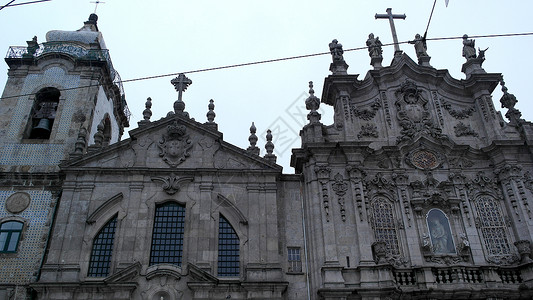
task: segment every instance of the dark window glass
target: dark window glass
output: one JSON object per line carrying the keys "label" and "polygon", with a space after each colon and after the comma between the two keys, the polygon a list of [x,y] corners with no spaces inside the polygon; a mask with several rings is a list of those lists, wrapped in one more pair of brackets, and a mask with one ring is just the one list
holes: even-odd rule
{"label": "dark window glass", "polygon": [[89,277],[105,277],[109,275],[114,239],[115,232],[117,220],[117,216],[115,216],[101,229],[94,239],[93,244],[89,265],[88,274]]}
{"label": "dark window glass", "polygon": [[164,263],[175,264],[181,266],[182,258],[184,231],[185,207],[176,203],[169,202],[156,207],[152,239],[150,261],[150,265]]}
{"label": "dark window glass", "polygon": [[233,276],[239,276],[239,248],[240,244],[239,239],[233,228],[229,222],[221,215],[219,219],[219,231],[218,254],[218,276],[232,277]]}
{"label": "dark window glass", "polygon": [[12,253],[16,252],[23,227],[23,223],[16,221],[9,221],[1,224],[0,227],[0,252],[7,253]]}

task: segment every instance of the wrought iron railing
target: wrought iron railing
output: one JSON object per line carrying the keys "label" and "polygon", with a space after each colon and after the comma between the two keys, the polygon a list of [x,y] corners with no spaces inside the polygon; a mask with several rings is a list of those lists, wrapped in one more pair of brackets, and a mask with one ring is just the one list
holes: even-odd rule
{"label": "wrought iron railing", "polygon": [[125,102],[124,91],[121,78],[118,72],[114,68],[109,54],[109,50],[105,49],[88,49],[78,43],[62,42],[45,42],[34,47],[14,46],[9,47],[6,58],[36,58],[51,53],[59,53],[66,54],[81,60],[96,61],[104,61],[107,63],[113,83],[118,87],[121,95],[123,108],[124,113],[128,120],[129,121],[131,114]]}

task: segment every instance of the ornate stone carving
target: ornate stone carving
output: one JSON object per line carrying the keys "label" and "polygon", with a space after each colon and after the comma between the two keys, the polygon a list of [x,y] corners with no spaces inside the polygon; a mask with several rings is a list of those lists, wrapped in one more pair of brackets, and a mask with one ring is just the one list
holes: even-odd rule
{"label": "ornate stone carving", "polygon": [[387,96],[385,91],[382,91],[381,94],[381,98],[383,106],[385,112],[385,116],[387,123],[389,126],[390,129],[392,126],[392,119],[390,113],[389,103],[387,99]]}
{"label": "ornate stone carving", "polygon": [[390,193],[394,194],[395,192],[395,186],[396,186],[394,182],[385,178],[382,173],[378,172],[373,178],[366,179],[364,183],[370,194],[374,194],[378,192],[388,191]]}
{"label": "ornate stone carving", "polygon": [[366,124],[361,126],[361,130],[358,134],[357,136],[360,140],[363,137],[372,137],[377,138],[379,137],[377,129],[377,126],[373,124]]}
{"label": "ornate stone carving", "polygon": [[530,254],[531,256],[531,242],[528,240],[519,240],[514,243],[515,247],[516,247],[521,258],[521,263],[526,263],[531,261]]}
{"label": "ornate stone carving", "polygon": [[440,139],[446,139],[446,136],[442,135],[442,130],[432,122],[429,110],[427,106],[428,100],[422,97],[422,90],[418,89],[415,83],[407,79],[396,92],[396,96],[398,99],[395,103],[398,112],[397,117],[402,128],[400,132],[402,134],[398,138],[397,143],[405,141],[411,141],[418,135],[428,135]]}
{"label": "ornate stone carving", "polygon": [[449,158],[449,162],[450,166],[454,168],[458,168],[462,169],[465,168],[469,168],[473,166],[475,164],[470,160],[468,159],[463,156],[456,156],[458,157]]}
{"label": "ornate stone carving", "polygon": [[512,265],[520,261],[520,257],[518,255],[514,254],[510,254],[508,255],[494,256],[490,256],[486,257],[486,260],[490,263],[498,265],[504,265],[502,266],[508,265]]}
{"label": "ornate stone carving", "polygon": [[30,195],[26,193],[22,192],[16,192],[8,197],[5,204],[6,210],[13,214],[18,214],[22,212],[30,205],[31,199]]}
{"label": "ornate stone carving", "polygon": [[169,176],[163,177],[153,177],[152,180],[155,181],[159,181],[163,183],[162,188],[167,194],[172,195],[179,191],[182,187],[182,183],[186,182],[190,182],[194,180],[194,177],[183,177],[179,178],[174,174],[170,174]]}
{"label": "ornate stone carving", "polygon": [[433,262],[431,263],[450,265],[459,263],[463,261],[463,258],[459,256],[445,255],[441,256],[443,255],[436,256],[432,255],[430,256],[426,256],[425,258],[427,262]]}
{"label": "ornate stone carving", "polygon": [[345,195],[348,189],[348,184],[344,182],[344,180],[343,176],[339,173],[337,173],[334,177],[335,182],[332,184],[332,188],[338,197],[338,202],[340,206],[340,211],[342,220],[344,221],[346,220],[344,195]]}
{"label": "ornate stone carving", "polygon": [[361,182],[362,178],[366,175],[364,171],[365,170],[363,170],[357,166],[351,165],[347,165],[346,169],[349,174],[350,178],[350,180],[353,184],[354,188],[354,196],[357,208],[361,221],[363,220],[363,194],[361,186]]}
{"label": "ornate stone carving", "polygon": [[422,208],[427,207],[440,207],[446,209],[451,209],[453,213],[458,211],[460,200],[454,194],[453,184],[449,181],[444,181],[440,182],[432,177],[431,171],[429,172],[425,181],[416,181],[409,183],[412,191],[411,204],[415,209],[415,212],[420,213],[422,212]]}
{"label": "ornate stone carving", "polygon": [[372,250],[374,255],[374,259],[376,263],[377,264],[386,263],[386,259],[387,251],[386,243],[382,241],[377,241],[372,244]]}
{"label": "ornate stone carving", "polygon": [[432,150],[424,149],[426,148],[416,149],[416,150],[412,151],[406,155],[405,162],[412,167],[424,170],[431,170],[441,166],[442,162],[443,162],[443,158],[441,154]]}
{"label": "ornate stone carving", "polygon": [[160,151],[159,156],[163,158],[164,161],[172,167],[176,167],[184,161],[190,156],[190,152],[193,146],[192,142],[191,142],[187,133],[187,129],[184,125],[180,125],[176,120],[172,124],[167,126],[167,134],[163,135],[161,139],[158,144]]}
{"label": "ornate stone carving", "polygon": [[460,120],[465,119],[471,116],[472,116],[473,112],[475,112],[475,106],[473,105],[467,108],[461,109],[462,110],[454,109],[454,105],[450,104],[449,102],[443,101],[443,105],[442,106],[447,110],[449,114],[455,118]]}
{"label": "ornate stone carving", "polygon": [[352,110],[355,117],[368,121],[372,119],[374,117],[381,106],[379,99],[376,99],[369,108],[359,108],[353,105],[350,105],[351,110]]}
{"label": "ornate stone carving", "polygon": [[323,205],[326,215],[326,221],[329,222],[329,200],[328,185],[331,169],[325,165],[317,165],[315,168],[315,172],[317,175],[318,180],[321,185],[322,197],[322,201]]}
{"label": "ornate stone carving", "polygon": [[464,123],[460,122],[458,124],[454,126],[454,130],[455,134],[456,137],[467,136],[471,136],[478,137],[478,133],[473,130],[469,125],[465,125]]}

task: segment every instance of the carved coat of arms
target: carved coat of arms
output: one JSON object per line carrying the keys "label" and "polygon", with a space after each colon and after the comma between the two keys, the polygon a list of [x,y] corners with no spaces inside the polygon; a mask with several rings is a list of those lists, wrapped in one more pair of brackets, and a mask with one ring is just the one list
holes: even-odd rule
{"label": "carved coat of arms", "polygon": [[163,158],[166,163],[173,167],[175,167],[184,161],[188,157],[190,156],[190,150],[192,149],[193,145],[186,133],[186,126],[178,124],[176,121],[172,124],[167,126],[167,134],[162,136],[161,140],[159,141],[158,146],[160,150],[159,156]]}

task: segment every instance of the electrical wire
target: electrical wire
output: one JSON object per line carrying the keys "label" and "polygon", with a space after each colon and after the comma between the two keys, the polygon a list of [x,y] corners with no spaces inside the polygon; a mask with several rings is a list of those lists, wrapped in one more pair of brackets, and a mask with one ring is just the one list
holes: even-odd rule
{"label": "electrical wire", "polygon": [[29,4],[33,4],[43,2],[47,2],[52,0],[42,0],[26,2],[22,3],[12,4],[11,3],[15,1],[14,0],[5,5],[0,7],[0,10],[6,7],[11,7],[23,5]]}
{"label": "electrical wire", "polygon": [[[120,81],[120,83],[126,83],[160,78],[174,76],[181,74],[188,74],[212,71],[226,69],[242,67],[262,64],[299,59],[306,58],[330,54],[330,51],[303,55],[280,58],[237,64],[215,67],[192,70],[182,72],[172,73],[150,76],[128,79]],[[533,35],[533,32],[527,32],[525,33],[495,34],[489,35],[476,35],[468,36],[471,38],[488,38],[505,37],[528,36]],[[425,40],[432,41],[462,39],[464,36],[454,36],[452,37],[446,37],[428,38]],[[82,86],[60,89],[60,91],[65,91],[93,87],[98,85],[85,85],[87,86]],[[31,93],[27,94],[23,94],[3,97],[0,100],[33,95],[35,93]],[[366,50],[367,46],[352,48],[344,50],[344,52],[349,52],[353,51]],[[382,45],[384,47],[391,46],[395,43],[387,43]],[[397,43],[400,44],[408,44],[409,40]]]}
{"label": "electrical wire", "polygon": [[9,5],[15,1],[16,0],[11,0],[10,2],[5,5],[0,7],[0,10],[4,8],[9,6]]}

